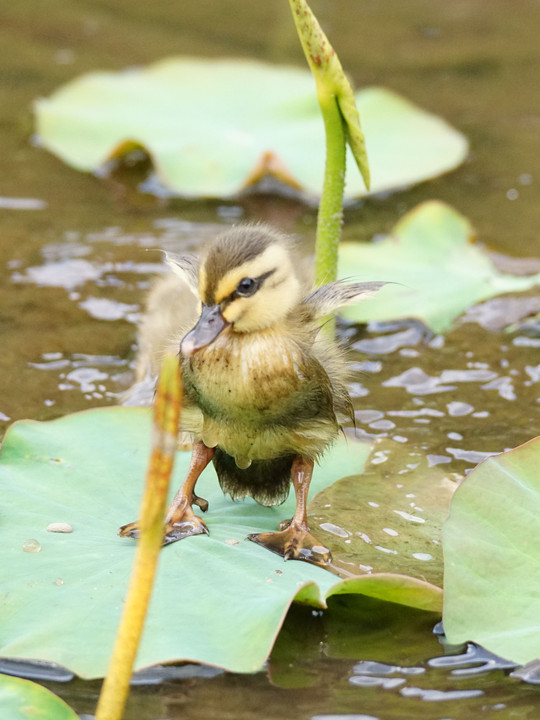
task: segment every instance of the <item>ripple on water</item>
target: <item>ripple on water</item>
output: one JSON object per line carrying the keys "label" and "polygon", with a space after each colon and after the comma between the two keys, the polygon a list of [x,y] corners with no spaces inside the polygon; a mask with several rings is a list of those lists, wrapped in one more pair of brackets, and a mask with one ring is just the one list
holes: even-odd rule
{"label": "ripple on water", "polygon": [[373,661],[361,661],[354,665],[353,671],[357,674],[368,675],[388,675],[398,673],[408,675],[420,675],[426,673],[426,668],[419,666],[405,667]]}
{"label": "ripple on water", "polygon": [[450,453],[455,459],[463,460],[476,465],[490,457],[499,454],[498,452],[485,452],[469,450],[465,450],[460,448],[446,448],[446,451]]}
{"label": "ripple on water", "polygon": [[48,203],[44,200],[36,198],[10,197],[1,196],[0,199],[0,209],[19,210],[42,210],[48,207]]}
{"label": "ripple on water", "polygon": [[485,691],[478,689],[445,691],[433,689],[425,689],[417,687],[405,687],[400,690],[400,694],[404,697],[410,697],[419,698],[427,702],[432,702],[464,700],[482,696]]}
{"label": "ripple on water", "polygon": [[[383,382],[382,387],[402,387],[408,392],[415,395],[425,395],[452,391],[457,389],[456,383],[468,383],[477,382],[490,383],[497,382],[498,376],[496,372],[484,367],[480,368],[476,367],[462,370],[443,370],[438,377],[427,374],[421,367],[411,367],[402,373]],[[497,388],[500,386],[492,386]]]}
{"label": "ripple on water", "polygon": [[423,395],[449,391],[457,389],[455,385],[444,385],[440,383],[440,378],[429,376],[425,371],[418,367],[414,367],[408,369],[399,375],[389,379],[382,383],[382,387],[403,387],[408,392],[417,395]]}
{"label": "ripple on water", "polygon": [[518,347],[540,348],[540,338],[531,337],[525,336],[517,336],[512,340],[512,344]]}
{"label": "ripple on water", "polygon": [[446,655],[429,659],[428,666],[435,668],[451,668],[451,675],[458,676],[471,676],[489,672],[493,670],[506,670],[515,668],[517,664],[506,660],[473,643],[468,643],[465,652],[451,655]]}
{"label": "ripple on water", "polygon": [[349,683],[357,686],[366,687],[379,687],[386,690],[394,689],[405,684],[406,680],[403,678],[390,678],[370,676],[360,675],[356,675],[349,678]]}
{"label": "ripple on water", "polygon": [[361,714],[320,714],[311,716],[310,720],[379,720],[379,718],[371,715]]}
{"label": "ripple on water", "polygon": [[369,424],[380,419],[384,418],[384,413],[378,410],[367,409],[365,410],[359,410],[355,411],[355,417],[356,421],[366,424]]}
{"label": "ripple on water", "polygon": [[90,393],[99,389],[100,392],[105,392],[105,386],[97,384],[108,379],[108,374],[97,369],[97,368],[88,367],[86,368],[77,368],[66,375],[66,382],[58,386],[62,390],[74,389],[77,384],[81,392],[86,393]]}
{"label": "ripple on water", "polygon": [[527,375],[528,375],[530,379],[524,383],[527,387],[535,383],[540,383],[540,364],[535,366],[525,365],[525,371]]}
{"label": "ripple on water", "polygon": [[384,419],[382,420],[377,420],[369,424],[369,427],[376,430],[391,430],[397,426],[390,420]]}
{"label": "ripple on water", "polygon": [[[417,666],[409,667],[403,667],[390,665],[373,661],[361,661],[355,665],[353,670],[355,674],[349,678],[349,683],[359,687],[376,687],[386,690],[393,690],[399,688],[399,694],[406,698],[418,698],[426,702],[457,701],[483,696],[485,691],[478,689],[454,690],[448,691],[407,685],[409,677],[422,675],[426,672],[426,668]],[[458,656],[458,663],[468,662],[468,658],[464,660],[462,656]],[[436,660],[442,660],[446,658],[438,658],[429,663],[436,668]],[[444,667],[443,662],[438,667]]]}
{"label": "ripple on water", "polygon": [[353,344],[354,349],[365,353],[378,355],[391,353],[406,346],[416,345],[421,342],[423,335],[423,331],[417,327],[413,327],[396,333],[378,336],[378,337],[360,340]]}
{"label": "ripple on water", "polygon": [[79,307],[86,311],[92,317],[101,320],[115,321],[120,320],[125,320],[135,324],[140,320],[139,305],[132,305],[106,298],[92,297],[91,295],[79,303]]}
{"label": "ripple on water", "polygon": [[68,290],[72,290],[81,285],[89,281],[96,282],[101,275],[100,269],[88,261],[74,258],[53,262],[47,263],[41,266],[28,267],[24,275],[18,272],[14,272],[11,277],[12,282],[17,283],[32,283],[42,287],[62,287]]}
{"label": "ripple on water", "polygon": [[453,417],[466,416],[474,411],[474,407],[468,403],[456,401],[447,404],[448,414]]}
{"label": "ripple on water", "polygon": [[502,376],[480,387],[484,390],[496,390],[501,398],[511,401],[518,399],[515,392],[512,378],[508,376]]}
{"label": "ripple on water", "polygon": [[428,462],[428,467],[436,466],[442,464],[450,463],[452,460],[452,458],[447,456],[442,455],[428,454],[426,458]]}
{"label": "ripple on water", "polygon": [[[80,391],[88,399],[117,398],[119,394],[125,390],[127,385],[128,360],[115,356],[74,353],[71,357],[67,357],[60,353],[43,353],[42,358],[43,362],[28,363],[29,367],[48,372],[58,372],[58,390],[62,392],[71,391]],[[53,400],[47,399],[44,404],[49,405],[55,404]]]}

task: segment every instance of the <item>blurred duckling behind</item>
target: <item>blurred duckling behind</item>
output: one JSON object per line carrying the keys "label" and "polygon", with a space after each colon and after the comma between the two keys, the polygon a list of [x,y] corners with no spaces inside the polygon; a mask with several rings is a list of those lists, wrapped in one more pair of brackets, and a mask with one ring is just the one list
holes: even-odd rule
{"label": "blurred duckling behind", "polygon": [[[155,373],[161,355],[172,345],[179,347],[185,393],[180,428],[194,439],[189,474],[170,506],[166,517],[165,544],[209,530],[192,508],[195,504],[205,511],[209,503],[195,494],[195,482],[209,462],[213,462],[222,490],[236,499],[250,496],[263,505],[281,504],[287,497],[292,482],[296,495],[296,510],[293,519],[281,524],[281,531],[249,535],[250,539],[287,558],[305,559],[324,566],[330,562],[330,553],[309,532],[306,511],[308,490],[315,462],[337,438],[341,422],[352,417],[352,404],[346,385],[346,368],[342,348],[319,333],[322,320],[341,306],[372,296],[385,282],[352,283],[332,282],[306,294],[295,268],[294,248],[289,238],[264,225],[242,225],[220,234],[202,256],[199,266],[190,257],[169,261],[175,274],[159,282],[150,296],[148,310],[140,329],[139,380],[149,364]],[[195,297],[199,298],[198,321],[185,337],[175,325],[175,308],[191,303],[197,316]],[[121,527],[121,535],[138,536],[137,522]]]}

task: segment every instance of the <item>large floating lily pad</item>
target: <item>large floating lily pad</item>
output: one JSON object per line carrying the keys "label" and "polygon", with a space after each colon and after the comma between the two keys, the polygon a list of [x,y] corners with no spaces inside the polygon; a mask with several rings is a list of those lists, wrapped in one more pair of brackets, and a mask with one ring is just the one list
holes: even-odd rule
{"label": "large floating lily pad", "polygon": [[[149,453],[150,411],[140,408],[110,408],[82,412],[49,423],[18,422],[8,430],[0,458],[2,513],[0,528],[0,564],[3,570],[0,599],[0,653],[4,656],[55,661],[84,677],[102,676],[106,670],[134,556],[134,541],[116,536],[118,526],[137,518],[141,488]],[[387,571],[344,580],[320,568],[296,561],[287,561],[244,539],[250,532],[275,529],[279,520],[292,516],[294,497],[278,508],[263,508],[251,500],[235,503],[221,493],[212,468],[207,469],[196,489],[211,502],[206,518],[211,536],[192,537],[164,548],[145,632],[137,660],[137,667],[179,659],[203,662],[242,672],[260,670],[269,652],[292,599],[323,608],[328,595],[355,593],[438,612],[442,590],[421,579]],[[370,448],[365,443],[342,439],[314,476],[313,491],[321,490],[339,478],[360,473]],[[179,452],[172,486],[177,486],[186,472],[189,455]],[[72,534],[47,533],[46,527],[53,522],[70,523]],[[37,541],[40,552],[24,552],[32,547],[31,540]]]}
{"label": "large floating lily pad", "polygon": [[344,309],[342,313],[346,318],[359,322],[376,320],[385,321],[403,318],[418,318],[436,332],[443,332],[449,328],[453,320],[464,312],[469,306],[500,294],[527,290],[540,284],[540,275],[516,276],[498,271],[491,260],[473,240],[474,232],[468,220],[450,206],[438,201],[429,201],[419,205],[402,218],[387,237],[375,243],[343,243],[340,247],[340,273],[342,277],[392,281],[399,284],[386,286],[373,298]]}
{"label": "large floating lily pad", "polygon": [[[43,145],[78,170],[95,171],[112,158],[141,147],[151,156],[159,180],[174,192],[186,196],[228,197],[269,174],[314,196],[321,193],[325,155],[324,129],[310,71],[243,60],[171,58],[145,68],[116,73],[102,72],[83,75],[36,104],[37,132]],[[453,169],[463,161],[468,150],[465,138],[441,119],[422,110],[389,90],[369,87],[356,95],[366,140],[371,176],[371,193],[386,191],[419,182]],[[346,192],[350,196],[364,195],[366,191],[351,154]]]}
{"label": "large floating lily pad", "polygon": [[540,436],[511,451],[500,454],[485,461],[472,472],[455,494],[449,517],[444,527],[443,541],[445,564],[444,628],[450,643],[474,641],[495,653],[516,663],[524,664],[540,657],[540,522]]}
{"label": "large floating lily pad", "polygon": [[74,712],[59,698],[48,690],[33,682],[5,675],[0,675],[0,705],[3,720],[53,720],[78,720],[79,716]]}

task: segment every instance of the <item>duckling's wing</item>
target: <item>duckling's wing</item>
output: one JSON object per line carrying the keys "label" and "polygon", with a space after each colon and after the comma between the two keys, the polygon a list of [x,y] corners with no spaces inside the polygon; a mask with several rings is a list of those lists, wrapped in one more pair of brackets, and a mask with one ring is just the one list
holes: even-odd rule
{"label": "duckling's wing", "polygon": [[198,279],[199,263],[196,257],[189,255],[175,255],[163,250],[165,257],[165,261],[174,274],[178,277],[182,279],[192,292],[198,297]]}
{"label": "duckling's wing", "polygon": [[312,319],[314,319],[326,316],[334,312],[341,307],[355,303],[369,298],[375,295],[382,287],[389,283],[382,281],[376,281],[357,283],[348,283],[343,280],[339,280],[327,284],[316,289],[301,301],[301,309]]}

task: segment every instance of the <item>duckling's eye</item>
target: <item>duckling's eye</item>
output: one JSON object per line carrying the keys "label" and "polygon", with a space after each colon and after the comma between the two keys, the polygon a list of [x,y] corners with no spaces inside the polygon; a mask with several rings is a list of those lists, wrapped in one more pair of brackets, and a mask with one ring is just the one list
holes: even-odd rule
{"label": "duckling's eye", "polygon": [[255,293],[259,286],[259,282],[255,279],[246,277],[241,280],[238,284],[236,290],[236,294],[243,297],[249,297]]}

